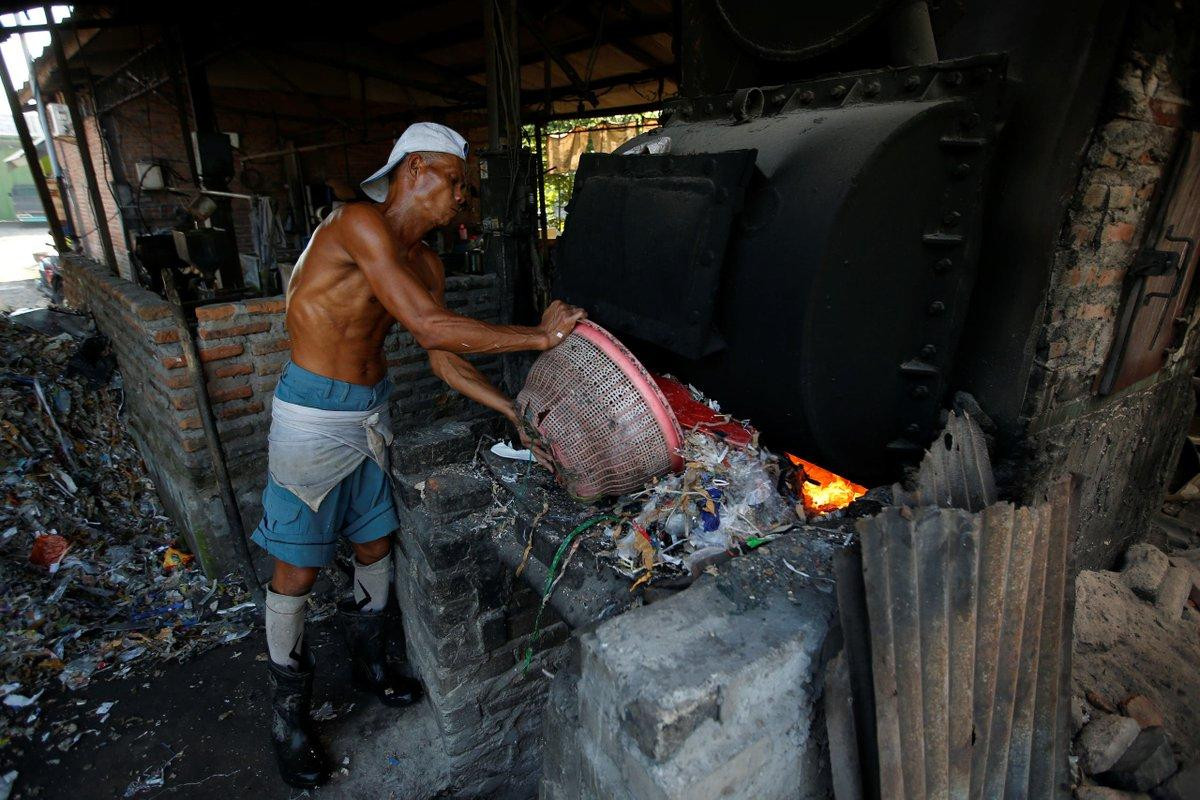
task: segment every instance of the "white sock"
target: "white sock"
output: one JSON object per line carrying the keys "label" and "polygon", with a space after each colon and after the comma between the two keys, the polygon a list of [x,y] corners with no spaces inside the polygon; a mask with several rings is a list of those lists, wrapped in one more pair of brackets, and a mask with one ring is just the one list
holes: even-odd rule
{"label": "white sock", "polygon": [[354,581],[354,596],[355,604],[360,612],[375,613],[382,611],[386,606],[391,578],[393,557],[390,551],[386,556],[369,565],[362,565],[355,560]]}
{"label": "white sock", "polygon": [[278,594],[268,584],[266,596],[265,627],[269,657],[275,664],[297,670],[301,665],[301,658],[307,602],[310,595],[294,596]]}

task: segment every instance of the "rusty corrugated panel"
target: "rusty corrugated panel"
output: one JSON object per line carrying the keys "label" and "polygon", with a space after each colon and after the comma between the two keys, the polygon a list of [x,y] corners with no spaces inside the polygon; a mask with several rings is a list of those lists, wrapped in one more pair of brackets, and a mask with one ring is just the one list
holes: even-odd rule
{"label": "rusty corrugated panel", "polygon": [[981,795],[990,735],[997,670],[1000,654],[999,644],[1002,613],[1007,587],[1008,566],[1014,516],[1014,508],[1009,504],[998,504],[982,511],[980,539],[982,546],[980,551],[976,650],[974,667],[973,724],[975,739],[972,749],[971,779],[969,796],[975,798]]}
{"label": "rusty corrugated panel", "polygon": [[929,506],[913,509],[891,508],[858,523],[871,643],[882,798],[997,798],[1054,797],[1062,792],[1067,756],[1066,719],[1070,648],[1069,545],[1071,489],[1063,483],[1048,502],[1029,508],[997,503],[977,513]]}
{"label": "rusty corrugated panel", "polygon": [[861,520],[857,525],[863,545],[862,562],[871,643],[872,671],[875,698],[879,772],[879,797],[905,797],[905,784],[902,770],[901,735],[898,707],[893,630],[889,586],[889,552],[891,542],[904,522],[900,517],[898,509],[890,508],[871,520]]}
{"label": "rusty corrugated panel", "polygon": [[916,581],[920,603],[920,653],[923,714],[925,782],[926,797],[943,798],[948,796],[949,773],[948,718],[949,690],[949,607],[947,591],[947,565],[949,561],[949,542],[956,527],[951,520],[943,520],[943,515],[936,508],[924,508],[917,511],[913,525],[917,572]]}
{"label": "rusty corrugated panel", "polygon": [[944,508],[957,508],[977,512],[994,503],[998,498],[984,434],[976,422],[966,413],[951,412],[945,427],[926,452],[918,471],[912,492],[895,491],[896,503],[911,506],[938,506]]}
{"label": "rusty corrugated panel", "polygon": [[926,797],[924,754],[924,719],[920,629],[920,608],[914,544],[913,524],[898,513],[891,526],[888,568],[898,712],[901,731],[901,764],[906,792],[911,797]]}
{"label": "rusty corrugated panel", "polygon": [[1069,676],[1070,652],[1070,615],[1068,599],[1075,595],[1070,583],[1068,566],[1071,513],[1072,482],[1066,479],[1057,486],[1050,510],[1050,531],[1047,548],[1044,608],[1041,631],[1041,650],[1034,693],[1035,701],[1032,738],[1029,747],[1029,797],[1051,797],[1056,779],[1054,766],[1060,762],[1068,763],[1066,718],[1069,695],[1062,681],[1063,673]]}
{"label": "rusty corrugated panel", "polygon": [[970,786],[971,754],[974,740],[973,709],[974,676],[977,630],[977,613],[979,574],[979,553],[981,520],[977,514],[961,519],[951,538],[950,564],[948,569],[950,614],[949,693],[949,725],[948,746],[950,798],[968,797]]}

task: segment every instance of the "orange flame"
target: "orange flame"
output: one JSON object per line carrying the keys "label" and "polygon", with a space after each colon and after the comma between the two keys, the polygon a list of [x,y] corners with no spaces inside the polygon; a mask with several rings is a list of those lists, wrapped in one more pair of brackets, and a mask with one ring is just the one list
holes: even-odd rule
{"label": "orange flame", "polygon": [[801,493],[804,509],[809,514],[823,514],[846,506],[868,492],[867,488],[846,479],[828,470],[789,453],[785,453],[789,460],[799,469],[796,475],[796,481]]}

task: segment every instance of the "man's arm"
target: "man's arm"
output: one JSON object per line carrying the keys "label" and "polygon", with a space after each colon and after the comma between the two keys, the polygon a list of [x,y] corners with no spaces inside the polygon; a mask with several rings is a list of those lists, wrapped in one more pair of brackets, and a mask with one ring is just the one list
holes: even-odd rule
{"label": "man's arm", "polygon": [[584,316],[583,312],[557,301],[547,309],[540,326],[492,325],[455,314],[441,307],[414,273],[404,254],[398,252],[378,213],[364,206],[350,205],[342,210],[341,240],[350,257],[364,273],[375,296],[389,313],[412,334],[417,343],[426,350],[439,350],[454,353],[499,353],[526,350],[545,350],[559,343]]}

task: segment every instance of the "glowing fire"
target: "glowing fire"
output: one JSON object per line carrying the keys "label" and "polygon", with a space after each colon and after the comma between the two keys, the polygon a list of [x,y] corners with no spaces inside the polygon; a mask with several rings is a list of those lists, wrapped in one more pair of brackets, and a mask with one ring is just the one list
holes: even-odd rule
{"label": "glowing fire", "polygon": [[866,487],[857,484],[821,467],[789,453],[784,453],[797,468],[796,481],[801,491],[804,509],[808,514],[821,514],[845,507],[868,491]]}

